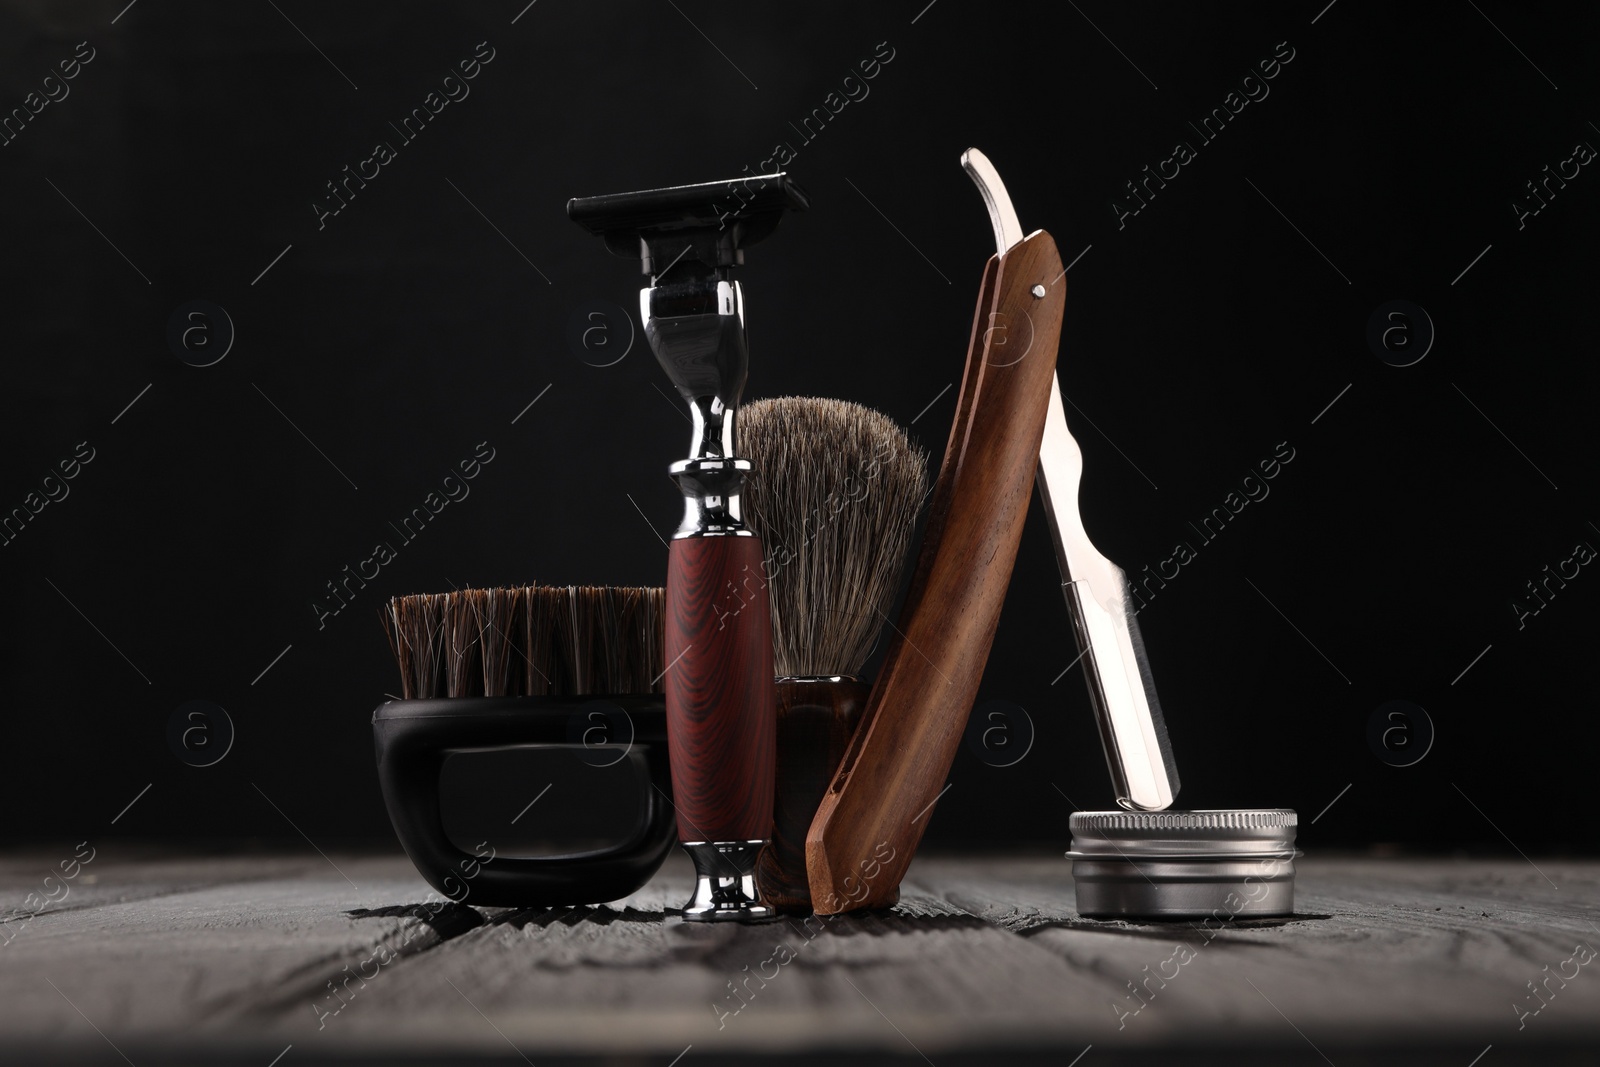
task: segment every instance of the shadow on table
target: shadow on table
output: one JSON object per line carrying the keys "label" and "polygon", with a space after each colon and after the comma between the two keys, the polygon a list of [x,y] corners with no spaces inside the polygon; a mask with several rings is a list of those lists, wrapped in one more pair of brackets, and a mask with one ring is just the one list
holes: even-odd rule
{"label": "shadow on table", "polygon": [[[1213,929],[1204,926],[1203,921],[1187,920],[1159,921],[1101,920],[1078,917],[1061,918],[1040,917],[1037,921],[1021,923],[1009,928],[1016,934],[1025,938],[1050,929],[1067,929],[1119,934],[1128,937],[1165,941],[1187,933],[1212,933]],[[1331,914],[1297,913],[1288,917],[1226,920],[1214,929],[1216,933],[1237,930],[1271,929],[1332,918]],[[1233,941],[1240,944],[1267,944],[1263,942]]]}
{"label": "shadow on table", "polygon": [[520,929],[528,927],[546,928],[557,925],[576,927],[585,923],[603,926],[625,923],[654,924],[672,923],[687,936],[729,940],[731,930],[778,930],[787,927],[809,938],[825,932],[837,936],[886,937],[965,929],[986,929],[993,925],[976,916],[960,914],[919,915],[888,909],[828,916],[787,915],[763,924],[724,924],[676,923],[682,913],[680,909],[647,910],[631,907],[615,908],[608,905],[581,905],[569,907],[479,908],[460,904],[434,902],[349,910],[346,914],[353,918],[386,918],[411,917],[431,928],[442,943],[480,927],[504,925]]}

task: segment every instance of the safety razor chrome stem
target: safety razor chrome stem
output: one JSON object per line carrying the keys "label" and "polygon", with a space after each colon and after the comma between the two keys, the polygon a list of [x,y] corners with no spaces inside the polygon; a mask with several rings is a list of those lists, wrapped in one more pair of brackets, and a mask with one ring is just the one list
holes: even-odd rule
{"label": "safety razor chrome stem", "polygon": [[[1058,377],[1053,380],[1036,479],[1054,541],[1065,597],[1072,617],[1083,668],[1119,806],[1132,810],[1162,810],[1173,804],[1180,782],[1137,620],[1129,611],[1129,586],[1124,572],[1097,550],[1087,534],[1077,505],[1084,459],[1067,425]],[[989,159],[974,147],[962,155],[962,165],[978,187],[988,210],[1000,254],[1022,240],[1024,233],[1004,185]]]}
{"label": "safety razor chrome stem", "polygon": [[685,492],[685,514],[675,537],[702,535],[750,536],[741,519],[739,490],[750,463],[734,456],[736,410],[747,378],[748,348],[740,283],[695,271],[689,280],[670,284],[655,284],[640,290],[640,313],[648,343],[688,406],[693,427],[690,456],[672,465],[671,472]]}

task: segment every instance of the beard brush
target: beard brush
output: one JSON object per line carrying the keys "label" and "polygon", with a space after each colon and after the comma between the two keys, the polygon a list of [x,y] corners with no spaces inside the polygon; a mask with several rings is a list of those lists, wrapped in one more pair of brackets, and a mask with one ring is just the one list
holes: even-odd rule
{"label": "beard brush", "polygon": [[[382,704],[372,714],[379,781],[390,820],[404,849],[426,881],[453,901],[499,906],[546,907],[617,900],[634,892],[652,877],[676,842],[662,692],[665,590],[661,588],[532,585],[394,597],[379,610],[401,677],[402,697]],[[480,761],[465,810],[478,812],[457,825],[491,829],[490,837],[468,854],[447,828],[442,784],[446,762],[461,753],[485,754],[526,748],[565,749],[593,769],[564,779],[570,797],[545,809],[546,840],[573,846],[562,854],[516,855],[518,833],[503,818],[520,803],[521,774],[490,773]],[[630,775],[636,798],[631,823],[616,825],[617,834],[583,830],[606,805],[585,790],[625,796]],[[618,824],[615,804],[598,825]]]}
{"label": "beard brush", "polygon": [[403,699],[653,693],[661,691],[664,589],[655,587],[569,586],[529,585],[393,597],[379,612],[400,673]]}
{"label": "beard brush", "polygon": [[787,397],[749,403],[740,412],[738,449],[755,467],[744,491],[744,518],[766,546],[762,580],[769,594],[777,695],[777,769],[772,843],[758,862],[757,876],[763,895],[781,911],[808,911],[812,908],[805,853],[807,831],[866,705],[871,688],[859,676],[871,654],[902,575],[919,509],[927,491],[927,456],[891,418],[860,405],[835,399]]}

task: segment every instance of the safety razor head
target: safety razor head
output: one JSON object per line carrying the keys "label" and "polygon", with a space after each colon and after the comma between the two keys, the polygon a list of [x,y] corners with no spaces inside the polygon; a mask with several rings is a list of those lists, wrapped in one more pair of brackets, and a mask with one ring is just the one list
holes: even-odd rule
{"label": "safety razor head", "polygon": [[643,272],[652,276],[652,285],[659,285],[663,276],[676,265],[690,263],[725,277],[725,268],[743,264],[743,249],[770,235],[786,210],[807,210],[809,199],[782,171],[736,179],[571,199],[567,206],[568,217],[594,235],[601,236],[613,255],[641,259]]}
{"label": "safety razor head", "polygon": [[[735,413],[746,381],[748,362],[742,290],[730,276],[732,267],[743,263],[743,249],[771,234],[787,209],[804,210],[810,205],[804,193],[782,172],[735,179],[568,200],[567,213],[573,221],[604,240],[614,255],[640,259],[651,284],[640,292],[641,321],[650,347],[689,407],[693,426],[690,461],[732,459]],[[720,499],[736,486],[708,487],[703,495]]]}

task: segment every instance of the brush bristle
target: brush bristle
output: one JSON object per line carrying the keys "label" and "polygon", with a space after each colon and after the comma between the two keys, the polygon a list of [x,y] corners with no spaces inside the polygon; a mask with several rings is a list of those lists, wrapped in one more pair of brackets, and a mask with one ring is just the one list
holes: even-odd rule
{"label": "brush bristle", "polygon": [[536,585],[401,596],[391,599],[380,612],[401,676],[402,698],[539,695],[640,694],[661,691],[664,589],[641,587],[543,586]]}
{"label": "brush bristle", "polygon": [[751,459],[754,468],[743,495],[745,520],[763,539],[773,629],[775,670],[779,677],[858,675],[870,654],[897,587],[927,483],[927,456],[891,418],[860,405],[835,399],[786,397],[753,402],[739,410],[737,455]]}

